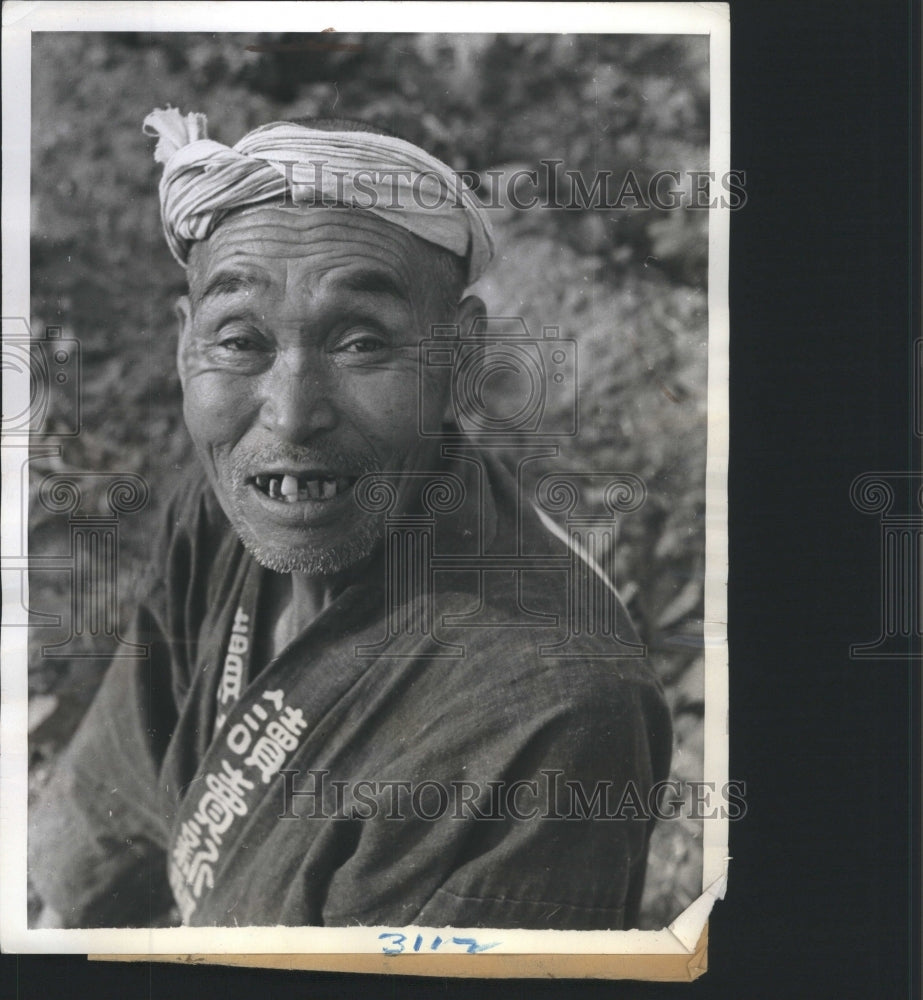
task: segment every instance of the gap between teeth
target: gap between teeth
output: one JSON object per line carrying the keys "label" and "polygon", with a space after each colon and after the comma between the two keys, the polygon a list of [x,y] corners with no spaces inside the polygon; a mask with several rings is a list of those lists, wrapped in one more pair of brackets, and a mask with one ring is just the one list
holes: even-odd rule
{"label": "gap between teeth", "polygon": [[298,477],[291,475],[258,475],[255,483],[272,498],[290,503],[300,500],[330,500],[346,488],[348,481],[323,478],[305,478],[300,483]]}

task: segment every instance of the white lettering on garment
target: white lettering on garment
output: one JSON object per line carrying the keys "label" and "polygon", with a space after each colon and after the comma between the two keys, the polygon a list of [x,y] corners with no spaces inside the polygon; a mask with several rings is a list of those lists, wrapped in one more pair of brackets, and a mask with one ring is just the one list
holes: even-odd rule
{"label": "white lettering on garment", "polygon": [[[256,777],[266,786],[297,747],[308,725],[302,710],[285,704],[285,693],[279,689],[266,689],[251,702],[242,716],[224,735],[224,745],[231,756],[220,759],[215,768],[200,777],[202,791],[190,811],[183,810],[189,818],[180,825],[171,850],[169,880],[184,922],[188,923],[206,889],[213,889],[223,844],[231,828],[238,819],[247,815],[252,805],[249,794],[257,788]],[[247,626],[247,617],[238,611],[234,626]],[[238,631],[237,635],[247,641],[245,633]]]}
{"label": "white lettering on garment", "polygon": [[250,616],[238,607],[234,619],[226,653],[218,695],[219,710],[215,725],[216,732],[221,729],[225,721],[228,709],[241,695],[245,658],[250,648]]}

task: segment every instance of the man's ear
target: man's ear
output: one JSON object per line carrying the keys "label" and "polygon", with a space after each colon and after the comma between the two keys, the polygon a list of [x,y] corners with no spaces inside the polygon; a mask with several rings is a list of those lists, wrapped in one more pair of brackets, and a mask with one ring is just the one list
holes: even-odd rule
{"label": "man's ear", "polygon": [[463,338],[468,333],[475,318],[486,315],[486,307],[482,300],[476,296],[470,295],[463,298],[456,308],[454,323],[458,325],[460,334]]}
{"label": "man's ear", "polygon": [[178,325],[178,333],[176,363],[181,385],[185,389],[187,370],[187,353],[191,336],[192,318],[192,307],[188,296],[181,296],[175,303],[174,310]]}

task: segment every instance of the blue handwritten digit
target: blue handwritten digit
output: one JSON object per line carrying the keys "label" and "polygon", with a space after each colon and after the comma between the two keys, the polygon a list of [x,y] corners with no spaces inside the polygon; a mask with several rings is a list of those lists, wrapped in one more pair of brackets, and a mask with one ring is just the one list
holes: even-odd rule
{"label": "blue handwritten digit", "polygon": [[433,951],[437,950],[442,943],[443,943],[443,939],[438,935],[434,938],[430,947]]}
{"label": "blue handwritten digit", "polygon": [[383,953],[388,955],[399,954],[404,951],[404,943],[407,937],[403,934],[397,933],[383,933],[379,935],[379,940],[389,938],[394,939],[393,944],[389,945],[383,945]]}
{"label": "blue handwritten digit", "polygon": [[415,940],[413,947],[414,952],[418,952],[423,942],[422,935],[418,934]]}
{"label": "blue handwritten digit", "polygon": [[475,938],[467,938],[453,937],[453,943],[459,945],[466,945],[467,949],[466,953],[471,954],[476,954],[497,946],[501,942],[495,942],[487,944],[479,945]]}

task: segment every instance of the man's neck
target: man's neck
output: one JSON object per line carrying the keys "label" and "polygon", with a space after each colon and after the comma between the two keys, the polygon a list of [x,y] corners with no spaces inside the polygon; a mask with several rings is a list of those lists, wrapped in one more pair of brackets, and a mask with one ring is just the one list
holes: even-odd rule
{"label": "man's neck", "polygon": [[308,626],[333,601],[349,582],[350,577],[346,573],[333,576],[312,576],[296,572],[288,575],[290,600],[290,607],[294,624],[299,631]]}
{"label": "man's neck", "polygon": [[316,620],[346,587],[361,577],[369,559],[358,564],[339,574],[328,576],[307,575],[302,573],[272,574],[267,609],[268,642],[267,659],[271,660],[280,654],[284,648]]}

